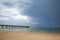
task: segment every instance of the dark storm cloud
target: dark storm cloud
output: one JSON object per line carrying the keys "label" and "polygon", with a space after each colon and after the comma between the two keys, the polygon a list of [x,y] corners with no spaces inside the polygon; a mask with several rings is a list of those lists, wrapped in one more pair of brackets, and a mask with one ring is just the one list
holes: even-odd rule
{"label": "dark storm cloud", "polygon": [[[59,6],[60,6],[59,4],[59,1],[56,0],[34,0],[32,1],[33,3],[32,3],[32,6],[30,8],[25,11],[27,12],[27,15],[31,16],[31,17],[37,18],[38,21],[39,21],[41,25],[47,27],[49,26],[49,27],[54,27],[55,25],[56,27],[58,26],[56,22],[58,22],[59,19],[60,19],[60,17],[56,17],[60,15],[59,13],[60,13],[59,11]],[[39,18],[40,20],[38,20]],[[59,15],[58,14],[59,14]],[[58,23],[59,24],[59,23]]]}
{"label": "dark storm cloud", "polygon": [[[11,20],[8,18],[9,20],[5,22],[4,21],[0,21],[0,23],[2,22],[2,23],[6,23],[7,22],[7,25],[9,23],[11,24],[13,22],[13,25],[14,23],[17,23],[17,24],[24,24],[27,25],[28,23],[26,24],[26,22],[23,21],[21,22],[21,19],[20,19],[22,16],[23,18],[29,19],[30,16],[32,18],[31,21],[29,20],[28,21],[30,21],[30,22],[32,25],[35,25],[35,26],[38,25],[38,26],[43,26],[43,27],[53,27],[56,26],[57,27],[57,26],[60,26],[60,11],[59,11],[60,10],[60,1],[59,0],[27,0],[25,1],[25,0],[9,0],[7,1],[7,0],[3,0],[4,2],[0,2],[0,7],[1,9],[0,9],[1,11],[0,11],[0,15],[3,14],[9,16],[10,17],[16,18],[17,17],[18,19],[17,20],[15,19],[12,21],[12,20]],[[24,16],[23,15],[20,15],[20,12],[21,14],[24,14]],[[15,15],[18,15],[15,17],[15,16],[13,16],[15,14]],[[6,12],[9,11],[8,14]],[[29,2],[29,1],[32,1],[32,2]],[[4,16],[1,16],[1,17],[4,17]],[[4,20],[3,18],[0,18]],[[5,18],[7,20],[7,18]],[[8,14],[10,14],[8,15]],[[25,16],[25,15],[27,15]],[[7,8],[8,7],[8,8]],[[6,17],[6,16],[5,17]],[[18,21],[19,20],[19,21]],[[14,21],[14,22],[13,21]],[[17,22],[16,21],[17,21]],[[21,22],[21,23],[20,23]],[[30,25],[30,24],[29,25]]]}
{"label": "dark storm cloud", "polygon": [[8,7],[11,7],[15,5],[13,3],[5,2],[3,4]]}

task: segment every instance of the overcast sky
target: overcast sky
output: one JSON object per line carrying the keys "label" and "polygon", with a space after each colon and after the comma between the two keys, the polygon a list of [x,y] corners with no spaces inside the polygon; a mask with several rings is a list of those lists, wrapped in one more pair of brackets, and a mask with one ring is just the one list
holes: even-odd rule
{"label": "overcast sky", "polygon": [[[60,16],[59,12],[60,14],[59,10],[60,4],[59,3],[60,1],[56,0],[0,0],[0,24],[6,24],[19,25],[25,25],[34,26],[38,26],[36,25],[43,27],[53,27],[57,26],[55,27],[60,26],[60,19],[59,14]],[[57,16],[58,16],[58,17],[57,18]]]}

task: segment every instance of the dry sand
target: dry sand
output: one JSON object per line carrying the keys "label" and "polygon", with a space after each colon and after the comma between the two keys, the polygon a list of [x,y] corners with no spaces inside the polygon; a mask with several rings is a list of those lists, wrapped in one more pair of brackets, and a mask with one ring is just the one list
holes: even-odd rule
{"label": "dry sand", "polygon": [[42,32],[10,32],[2,30],[0,30],[0,40],[60,40],[60,33],[54,33]]}

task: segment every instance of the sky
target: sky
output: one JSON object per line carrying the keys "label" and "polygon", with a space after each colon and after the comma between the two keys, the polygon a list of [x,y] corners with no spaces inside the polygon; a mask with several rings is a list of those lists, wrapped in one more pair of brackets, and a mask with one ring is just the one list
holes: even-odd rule
{"label": "sky", "polygon": [[59,0],[0,0],[0,24],[4,24],[15,25],[26,25],[32,27],[38,26],[41,27],[59,27],[60,25],[60,15],[59,17],[60,13],[59,15],[60,11],[59,10],[60,6],[59,2],[60,2]]}

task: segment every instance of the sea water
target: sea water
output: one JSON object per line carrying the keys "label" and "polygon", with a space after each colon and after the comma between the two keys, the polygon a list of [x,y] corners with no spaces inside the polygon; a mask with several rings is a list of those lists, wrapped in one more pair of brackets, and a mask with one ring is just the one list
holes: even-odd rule
{"label": "sea water", "polygon": [[12,31],[15,32],[27,31],[30,29],[28,28],[19,27],[7,28],[1,28],[0,26],[0,30]]}
{"label": "sea water", "polygon": [[60,27],[42,27],[38,28],[37,26],[37,28],[33,27],[27,28],[22,27],[18,27],[8,28],[1,28],[0,26],[0,30],[4,30],[17,32],[26,31],[38,32],[60,32]]}

